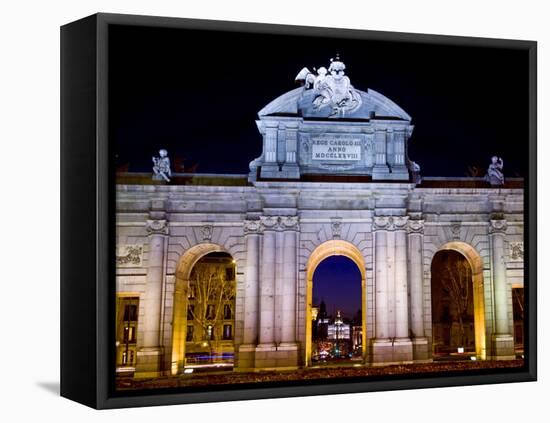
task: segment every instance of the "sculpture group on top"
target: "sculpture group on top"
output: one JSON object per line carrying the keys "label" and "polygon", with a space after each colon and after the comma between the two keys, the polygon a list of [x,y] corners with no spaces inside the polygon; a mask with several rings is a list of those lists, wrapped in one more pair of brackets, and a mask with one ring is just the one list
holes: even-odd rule
{"label": "sculpture group on top", "polygon": [[324,67],[317,69],[314,68],[315,75],[305,66],[294,79],[303,83],[306,90],[310,89],[314,89],[313,109],[320,110],[330,106],[331,110],[330,116],[343,116],[356,110],[362,105],[361,95],[354,88],[351,84],[349,77],[345,76],[346,65],[340,59],[336,54],[336,58],[331,60],[328,70]]}

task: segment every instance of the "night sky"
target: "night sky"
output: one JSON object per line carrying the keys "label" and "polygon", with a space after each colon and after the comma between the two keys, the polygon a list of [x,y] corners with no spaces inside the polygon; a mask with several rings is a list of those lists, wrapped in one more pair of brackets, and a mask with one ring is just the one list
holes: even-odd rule
{"label": "night sky", "polygon": [[[216,32],[176,29],[111,26],[109,37],[109,117],[110,139],[114,146],[116,165],[135,172],[151,172],[151,158],[161,148],[167,148],[173,165],[182,161],[188,171],[194,164],[198,172],[247,174],[249,162],[260,155],[262,142],[255,123],[258,111],[275,98],[296,87],[294,79],[302,67],[328,66],[330,58],[338,53],[347,66],[346,72],[355,88],[365,90],[372,88],[393,100],[411,116],[415,129],[409,144],[409,157],[421,165],[423,176],[466,176],[468,166],[478,166],[485,171],[494,153],[504,158],[504,176],[525,176],[527,167],[528,119],[528,52],[508,49],[428,45],[424,44]],[[329,314],[339,307],[350,317],[360,308],[361,291],[359,269],[346,257],[331,257],[320,264],[314,275],[314,301],[325,300]]]}
{"label": "night sky", "polygon": [[317,267],[313,276],[313,304],[318,306],[323,299],[326,305],[327,314],[335,316],[337,309],[341,311],[343,316],[350,318],[354,317],[358,310],[361,310],[361,275],[359,270],[355,263],[350,259],[344,256],[330,256],[321,262]]}
{"label": "night sky", "polygon": [[115,26],[110,28],[109,118],[111,141],[114,141],[117,166],[129,165],[129,171],[151,171],[151,155],[157,155],[158,148],[167,148],[172,161],[183,160],[187,169],[197,163],[197,172],[247,173],[249,162],[260,155],[262,141],[255,124],[258,111],[276,97],[296,87],[294,79],[302,67],[328,66],[330,58],[338,52],[347,67],[346,72],[355,88],[364,90],[371,88],[392,99],[410,115],[415,128],[409,144],[409,157],[421,165],[423,176],[465,176],[468,166],[477,165],[486,170],[492,154],[503,156],[506,176],[525,175],[527,167],[528,119],[528,53],[520,50],[319,38],[174,29]]}

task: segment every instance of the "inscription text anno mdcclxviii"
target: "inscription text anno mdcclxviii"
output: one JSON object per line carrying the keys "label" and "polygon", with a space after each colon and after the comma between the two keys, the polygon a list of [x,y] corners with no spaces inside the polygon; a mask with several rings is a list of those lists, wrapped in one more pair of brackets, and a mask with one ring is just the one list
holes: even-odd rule
{"label": "inscription text anno mdcclxviii", "polygon": [[345,161],[356,161],[361,159],[361,141],[357,139],[320,138],[316,139],[312,139],[312,160]]}

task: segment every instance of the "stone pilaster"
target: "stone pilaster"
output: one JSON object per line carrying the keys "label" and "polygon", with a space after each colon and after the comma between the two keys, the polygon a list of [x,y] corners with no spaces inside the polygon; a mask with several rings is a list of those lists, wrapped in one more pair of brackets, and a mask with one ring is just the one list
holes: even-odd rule
{"label": "stone pilaster", "polygon": [[277,217],[269,216],[261,216],[261,222],[263,229],[263,239],[261,269],[259,305],[260,324],[259,331],[259,347],[272,348],[275,344],[274,332],[275,316],[275,282],[276,260],[276,234],[275,229],[277,222]]}
{"label": "stone pilaster", "polygon": [[419,219],[417,220],[409,220],[408,225],[408,239],[409,243],[408,256],[408,267],[410,290],[410,325],[412,334],[413,352],[413,359],[416,361],[425,361],[430,359],[430,353],[428,349],[428,341],[425,336],[424,325],[424,307],[423,303],[424,299],[423,282],[423,251],[424,221]]}
{"label": "stone pilaster", "polygon": [[279,171],[277,160],[277,149],[278,127],[278,121],[265,121],[264,146],[264,164],[262,165],[261,172],[262,177],[271,177],[277,175]]}
{"label": "stone pilaster", "polygon": [[381,179],[385,179],[389,173],[389,170],[387,165],[386,144],[386,130],[381,128],[376,128],[374,138],[374,150],[375,152],[373,172],[373,180]]}
{"label": "stone pilaster", "polygon": [[392,174],[391,172],[392,179],[408,180],[409,176],[405,161],[406,153],[405,155],[406,141],[406,134],[405,130],[394,131],[393,138],[393,156]]}
{"label": "stone pilaster", "polygon": [[[375,242],[375,338],[372,344],[371,358],[374,365],[381,364],[411,362],[413,357],[412,344],[408,334],[407,254],[407,244],[406,227],[408,216],[377,216],[374,218]],[[394,319],[388,319],[393,313]]]}
{"label": "stone pilaster", "polygon": [[143,322],[140,322],[140,330],[143,335],[143,343],[139,348],[137,354],[136,377],[151,377],[158,376],[161,367],[160,358],[162,354],[160,343],[160,332],[161,304],[164,270],[165,238],[168,234],[168,222],[164,219],[153,219],[146,222],[146,229],[149,235],[149,245],[148,264],[144,300],[144,307]]}
{"label": "stone pilaster", "polygon": [[297,274],[296,258],[297,256],[297,241],[298,219],[295,215],[284,218],[282,222],[283,230],[283,249],[282,253],[284,266],[283,274],[282,295],[282,320],[281,345],[288,346],[296,346],[296,296]]}
{"label": "stone pilaster", "polygon": [[408,292],[407,286],[408,282],[407,271],[407,236],[406,229],[408,216],[393,217],[393,226],[395,233],[395,261],[394,285],[395,299],[394,303],[395,311],[395,336],[393,348],[393,362],[408,362],[412,361],[413,355],[412,343],[409,334],[409,315]]}
{"label": "stone pilaster", "polygon": [[493,285],[494,294],[495,322],[496,332],[492,337],[492,350],[494,359],[509,359],[514,358],[514,343],[510,328],[511,328],[508,303],[509,289],[506,276],[505,249],[505,237],[507,226],[506,220],[502,219],[490,220],[489,231],[491,250],[491,258]]}
{"label": "stone pilaster", "polygon": [[262,273],[262,278],[260,282],[260,326],[259,343],[255,350],[255,368],[296,368],[298,363],[298,348],[296,342],[296,259],[298,220],[298,216],[261,216],[261,222],[263,230]]}
{"label": "stone pilaster", "polygon": [[391,361],[392,348],[392,344],[389,337],[389,326],[388,317],[389,313],[388,306],[388,286],[387,263],[387,235],[388,217],[377,217],[374,217],[373,225],[375,245],[374,251],[375,259],[375,338],[372,343],[371,359],[373,363]]}
{"label": "stone pilaster", "polygon": [[297,154],[298,132],[298,122],[293,123],[287,123],[285,131],[286,142],[285,146],[286,152],[285,162],[282,168],[283,173],[285,178],[292,179],[298,179],[300,176],[299,168],[297,162]]}
{"label": "stone pilaster", "polygon": [[239,356],[238,365],[239,369],[246,369],[254,367],[254,360],[255,350],[258,340],[258,299],[260,275],[260,251],[261,225],[259,220],[245,220],[244,225],[244,230],[246,246],[245,288],[244,297],[244,321],[243,342],[239,347]]}

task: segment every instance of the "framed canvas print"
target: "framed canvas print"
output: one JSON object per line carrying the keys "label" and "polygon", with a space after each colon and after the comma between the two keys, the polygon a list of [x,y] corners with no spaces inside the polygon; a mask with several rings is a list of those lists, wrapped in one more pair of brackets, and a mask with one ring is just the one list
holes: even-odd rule
{"label": "framed canvas print", "polygon": [[61,27],[62,169],[61,394],[95,408],[107,408],[536,380],[536,42],[104,14],[97,14]]}

